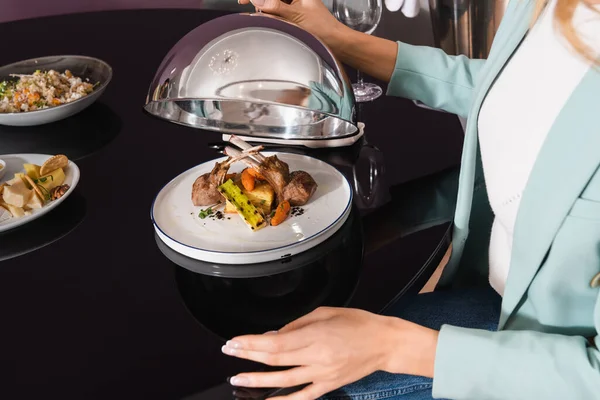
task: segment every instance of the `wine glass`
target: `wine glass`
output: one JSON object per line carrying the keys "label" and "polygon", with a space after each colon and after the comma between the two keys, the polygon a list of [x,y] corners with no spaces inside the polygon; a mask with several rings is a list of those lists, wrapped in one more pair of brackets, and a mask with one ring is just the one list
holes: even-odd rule
{"label": "wine glass", "polygon": [[[377,27],[380,21],[382,13],[382,0],[333,0],[332,10],[336,19],[352,29],[368,34],[372,34]],[[364,102],[371,101],[382,95],[383,91],[378,85],[371,83],[364,83],[361,72],[357,70],[357,83],[352,85],[355,97],[357,102]]]}

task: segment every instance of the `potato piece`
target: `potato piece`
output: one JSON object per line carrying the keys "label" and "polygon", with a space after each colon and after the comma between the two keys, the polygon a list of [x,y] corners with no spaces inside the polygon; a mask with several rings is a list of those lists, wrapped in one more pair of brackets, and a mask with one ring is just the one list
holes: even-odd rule
{"label": "potato piece", "polygon": [[39,172],[40,176],[44,176],[49,175],[54,171],[60,169],[64,170],[68,165],[69,159],[64,155],[55,155],[47,160],[41,167]]}
{"label": "potato piece", "polygon": [[33,180],[39,179],[41,166],[34,164],[24,164],[24,168],[26,172],[26,175],[30,177]]}
{"label": "potato piece", "polygon": [[224,212],[224,213],[231,214],[236,214],[237,212],[237,210],[233,204],[232,204],[228,201],[227,200],[225,205]]}
{"label": "potato piece", "polygon": [[270,213],[275,199],[275,193],[273,189],[269,184],[265,182],[261,182],[257,181],[254,190],[250,192],[244,191],[244,193],[253,204],[262,211],[265,215]]}
{"label": "potato piece", "polygon": [[[254,190],[250,191],[245,190],[240,178],[234,182],[240,189],[245,196],[247,196],[251,203],[265,215],[270,214],[275,198],[275,192],[269,184],[265,182],[256,181]],[[227,213],[238,213],[234,205],[226,201],[224,212]]]}
{"label": "potato piece", "polygon": [[63,184],[65,179],[65,174],[62,168],[58,168],[50,173],[42,176],[36,181],[36,184],[44,188],[49,192],[54,188]]}

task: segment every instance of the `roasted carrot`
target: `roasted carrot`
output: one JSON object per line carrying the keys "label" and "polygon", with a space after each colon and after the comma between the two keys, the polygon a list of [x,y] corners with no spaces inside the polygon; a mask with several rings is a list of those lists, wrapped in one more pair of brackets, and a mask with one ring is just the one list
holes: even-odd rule
{"label": "roasted carrot", "polygon": [[276,226],[280,224],[287,219],[288,216],[290,212],[291,208],[289,201],[288,202],[287,200],[282,202],[278,205],[274,215],[271,220],[271,224],[272,226]]}
{"label": "roasted carrot", "polygon": [[265,178],[256,170],[252,168],[248,168],[247,170],[250,175],[257,179],[261,180],[265,180]]}
{"label": "roasted carrot", "polygon": [[242,171],[241,180],[245,190],[249,192],[253,191],[254,190],[255,184],[255,177],[249,173],[249,168],[247,168]]}

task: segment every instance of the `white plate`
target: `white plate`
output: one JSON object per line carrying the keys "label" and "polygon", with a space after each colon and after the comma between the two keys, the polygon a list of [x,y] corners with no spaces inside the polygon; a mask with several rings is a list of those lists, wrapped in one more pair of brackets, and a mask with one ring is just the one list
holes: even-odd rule
{"label": "white plate", "polygon": [[[75,162],[69,161],[69,165],[65,171],[65,184],[70,186],[69,190],[60,198],[49,203],[40,209],[33,210],[31,215],[16,218],[12,218],[0,223],[0,233],[9,230],[27,223],[40,217],[52,210],[65,200],[77,186],[80,176],[80,172]],[[10,155],[0,155],[0,158],[6,162],[6,174],[1,182],[13,179],[15,173],[24,172],[23,164],[28,163],[41,165],[53,155],[33,154],[12,154]]]}
{"label": "white plate", "polygon": [[[277,153],[278,158],[289,164],[290,171],[303,170],[311,174],[319,186],[310,201],[304,207],[304,215],[291,217],[276,227],[269,226],[253,233],[237,214],[225,214],[229,219],[218,220],[209,218],[200,219],[198,215],[202,207],[194,207],[191,201],[191,192],[192,186],[197,177],[212,170],[216,162],[224,160],[225,157],[204,163],[183,173],[167,184],[158,194],[152,206],[151,215],[156,231],[161,240],[175,251],[194,259],[224,264],[249,264],[270,261],[302,252],[323,242],[339,229],[346,220],[351,208],[353,192],[346,178],[335,168],[324,162],[307,156],[287,153]],[[241,172],[245,165],[237,163],[231,167],[230,172]],[[267,156],[275,153],[263,152]]]}

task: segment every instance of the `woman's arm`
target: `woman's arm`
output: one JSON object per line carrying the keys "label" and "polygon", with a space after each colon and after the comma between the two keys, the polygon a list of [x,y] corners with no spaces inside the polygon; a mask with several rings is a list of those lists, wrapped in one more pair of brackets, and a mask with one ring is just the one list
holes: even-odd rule
{"label": "woman's arm", "polygon": [[476,59],[470,59],[462,55],[456,56],[449,56],[440,49],[426,46],[416,46],[405,43],[399,43],[397,55],[393,73],[388,86],[387,94],[420,101],[426,105],[435,109],[443,110],[466,118],[470,110],[480,73],[486,60]]}
{"label": "woman's arm", "polygon": [[[513,400],[548,399],[584,399],[589,400],[600,399],[600,354],[596,346],[580,336],[568,336],[529,331],[507,331],[493,332],[447,326],[443,326],[439,334],[434,371],[433,398],[450,398],[455,400],[472,399],[509,399]],[[600,337],[595,336],[596,343],[600,342]]]}
{"label": "woman's arm", "polygon": [[[387,94],[420,101],[429,106],[466,117],[469,111],[475,86],[485,60],[472,60],[462,56],[449,56],[439,49],[425,46],[413,46],[405,43],[392,41],[352,30],[341,23],[333,16],[321,0],[293,0],[290,5],[278,0],[252,0],[253,5],[265,12],[276,15],[296,24],[324,41],[340,61],[373,77],[390,83]],[[247,4],[251,0],[240,0],[240,4]]]}
{"label": "woman's arm", "polygon": [[222,350],[226,354],[274,366],[301,365],[287,370],[273,372],[243,373],[231,379],[232,385],[248,387],[291,387],[312,383],[293,398],[315,399],[330,391],[378,371],[433,377],[433,397],[457,400],[485,399],[494,400],[527,400],[600,399],[600,354],[596,346],[581,336],[570,336],[530,331],[505,331],[493,332],[445,325],[439,332],[398,318],[386,317],[352,309],[321,308],[283,327],[278,333],[235,337]]}
{"label": "woman's arm", "polygon": [[479,73],[486,60],[470,59],[464,56],[450,56],[440,49],[426,46],[415,46],[400,42],[395,42],[362,33],[343,26],[330,36],[329,45],[338,58],[344,63],[369,75],[389,83],[387,94],[420,101],[430,107],[467,117],[470,108]]}

